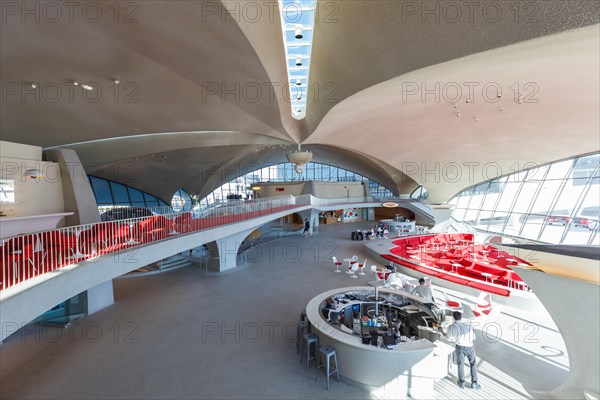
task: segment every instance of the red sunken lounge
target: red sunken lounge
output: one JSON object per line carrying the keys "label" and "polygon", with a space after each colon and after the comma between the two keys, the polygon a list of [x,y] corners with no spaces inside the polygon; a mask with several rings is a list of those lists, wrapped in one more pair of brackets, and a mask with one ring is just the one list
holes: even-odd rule
{"label": "red sunken lounge", "polygon": [[[527,287],[521,278],[509,267],[514,264],[531,265],[523,260],[489,245],[477,245],[473,243],[473,235],[468,233],[457,233],[455,234],[441,234],[414,236],[396,239],[392,243],[397,246],[389,250],[390,254],[380,254],[383,258],[400,265],[430,276],[498,295],[508,297],[511,292],[508,288],[513,289],[526,290]],[[498,286],[506,286],[506,289]]]}

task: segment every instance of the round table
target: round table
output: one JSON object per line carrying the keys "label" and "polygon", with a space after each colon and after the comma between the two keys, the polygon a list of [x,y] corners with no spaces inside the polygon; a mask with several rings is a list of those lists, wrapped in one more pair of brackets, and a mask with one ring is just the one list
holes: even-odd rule
{"label": "round table", "polygon": [[453,272],[457,272],[456,269],[462,267],[463,267],[463,265],[459,263],[451,263],[452,268]]}
{"label": "round table", "polygon": [[345,258],[347,259],[343,259],[343,261],[348,263],[348,269],[350,270],[352,266],[352,264],[356,263],[357,261],[353,258]]}

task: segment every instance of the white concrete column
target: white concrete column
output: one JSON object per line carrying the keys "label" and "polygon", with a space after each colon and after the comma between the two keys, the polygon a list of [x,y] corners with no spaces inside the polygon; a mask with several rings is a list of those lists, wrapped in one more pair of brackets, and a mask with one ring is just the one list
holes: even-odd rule
{"label": "white concrete column", "polygon": [[44,155],[47,160],[57,162],[60,166],[63,191],[64,207],[65,211],[73,211],[74,214],[65,218],[66,226],[72,226],[100,222],[100,218],[95,197],[87,175],[76,152],[71,149],[60,149],[45,150]]}
{"label": "white concrete column", "polygon": [[600,304],[600,291],[597,283],[562,277],[538,271],[518,268],[517,272],[532,289],[554,320],[562,336],[568,351],[569,363],[569,374],[565,382],[553,390],[546,392],[537,392],[531,393],[536,399],[562,399],[571,398],[586,399],[597,398],[600,388],[598,377],[600,373],[600,364],[598,346],[600,339],[600,317],[598,311],[598,304]]}
{"label": "white concrete column", "polygon": [[254,229],[251,229],[236,233],[224,238],[215,240],[219,254],[219,272],[221,272],[237,267],[237,255],[241,245],[244,240]]}
{"label": "white concrete column", "polygon": [[114,300],[113,287],[112,280],[109,280],[92,288],[87,291],[87,315],[92,314],[113,304]]}
{"label": "white concrete column", "polygon": [[309,219],[311,228],[311,233],[313,233],[317,230],[314,229],[319,226],[319,221],[318,217],[319,211],[315,209],[308,209],[310,210],[305,210],[298,212],[301,217],[303,222],[302,222],[304,225],[304,221],[307,217]]}

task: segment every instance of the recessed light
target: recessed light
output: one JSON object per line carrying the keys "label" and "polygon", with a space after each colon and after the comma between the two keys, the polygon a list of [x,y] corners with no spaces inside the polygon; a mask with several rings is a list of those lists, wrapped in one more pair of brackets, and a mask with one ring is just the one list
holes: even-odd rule
{"label": "recessed light", "polygon": [[303,27],[301,24],[297,24],[295,28],[295,38],[298,39],[302,39],[303,37]]}
{"label": "recessed light", "polygon": [[302,84],[302,83],[301,79],[296,79],[296,84],[297,86],[301,86]]}
{"label": "recessed light", "polygon": [[38,88],[38,84],[34,82],[29,84],[31,88],[35,89]]}
{"label": "recessed light", "polygon": [[86,84],[82,84],[81,87],[85,90],[87,90],[90,91],[95,89],[90,85]]}
{"label": "recessed light", "polygon": [[74,86],[79,86],[80,84],[80,82],[76,80],[72,82]]}
{"label": "recessed light", "polygon": [[296,56],[296,66],[302,66],[302,57],[300,56]]}
{"label": "recessed light", "polygon": [[113,81],[115,85],[119,85],[120,84],[120,80],[118,79],[114,79]]}

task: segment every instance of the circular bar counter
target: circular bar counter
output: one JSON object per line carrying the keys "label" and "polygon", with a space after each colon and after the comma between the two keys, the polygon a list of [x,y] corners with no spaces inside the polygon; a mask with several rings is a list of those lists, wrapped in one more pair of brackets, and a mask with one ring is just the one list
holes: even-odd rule
{"label": "circular bar counter", "polygon": [[[410,395],[431,393],[435,381],[443,378],[448,374],[450,365],[449,358],[455,347],[439,340],[439,333],[429,326],[439,321],[436,314],[423,305],[419,298],[408,293],[386,288],[379,288],[380,301],[375,301],[373,287],[346,287],[324,292],[313,298],[307,305],[306,312],[311,331],[319,337],[320,345],[332,345],[336,350],[341,375],[345,382],[393,398],[403,397]],[[393,313],[400,318],[394,320],[399,327],[398,331],[410,336],[401,336],[401,342],[394,336],[387,333],[379,337],[375,336],[374,345],[367,341],[370,332],[388,330],[382,327],[364,326],[362,317],[356,325],[356,311],[362,316],[364,310],[369,309],[368,314],[372,315],[374,306],[381,320]],[[332,324],[329,320],[333,311],[335,317],[341,314],[352,315],[352,329],[345,324]],[[336,303],[333,299],[340,300]],[[386,342],[382,343],[385,336]]]}

